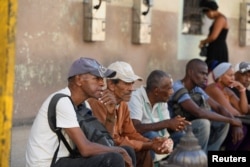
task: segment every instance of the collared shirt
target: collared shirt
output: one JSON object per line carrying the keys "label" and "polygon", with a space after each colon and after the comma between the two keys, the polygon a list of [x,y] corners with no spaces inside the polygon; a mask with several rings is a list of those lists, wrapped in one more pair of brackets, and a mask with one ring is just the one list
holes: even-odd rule
{"label": "collared shirt", "polygon": [[150,140],[146,138],[139,134],[134,127],[131,118],[130,120],[130,116],[127,103],[125,102],[121,102],[117,108],[116,115],[117,113],[117,118],[113,124],[112,126],[107,126],[107,115],[108,111],[105,105],[103,104],[99,101],[93,98],[89,98],[91,99],[88,99],[89,106],[90,106],[93,113],[101,123],[105,126],[112,136],[114,140],[116,145],[120,146],[125,145],[129,146],[133,148],[137,151],[141,151],[144,142],[148,141]]}
{"label": "collared shirt", "polygon": [[[135,91],[133,91],[131,98],[128,104],[129,106],[130,111],[130,115],[131,119],[135,119],[140,121],[143,123],[154,123],[159,122],[163,120],[170,119],[170,117],[168,109],[168,104],[163,102],[157,103],[152,107],[152,106],[149,100],[144,86],[142,86]],[[158,132],[160,136],[164,136],[168,137],[169,135],[167,129],[162,129],[164,130],[158,131]]]}

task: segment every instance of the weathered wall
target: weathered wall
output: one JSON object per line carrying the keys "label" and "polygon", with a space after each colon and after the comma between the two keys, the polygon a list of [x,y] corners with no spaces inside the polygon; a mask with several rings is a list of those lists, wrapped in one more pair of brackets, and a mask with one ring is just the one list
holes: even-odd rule
{"label": "weathered wall", "polygon": [[[21,0],[18,14],[17,49],[16,74],[15,91],[15,99],[14,122],[26,120],[34,117],[41,103],[48,94],[62,87],[66,86],[66,78],[68,69],[73,60],[81,56],[94,57],[105,65],[117,60],[127,61],[131,63],[137,73],[145,78],[149,71],[155,68],[160,68],[170,70],[168,64],[175,63],[177,24],[172,24],[177,18],[176,14],[159,11],[153,11],[153,17],[152,40],[151,44],[139,45],[135,45],[131,43],[131,32],[132,8],[127,6],[115,5],[107,4],[106,42],[101,42],[87,43],[83,41],[83,5],[82,1],[71,1],[57,0],[57,2],[48,0],[40,1],[31,1]],[[171,72],[175,71],[172,68]]]}
{"label": "weathered wall", "polygon": [[[167,0],[155,0],[152,12],[152,35],[150,44],[137,45],[131,44],[132,0],[112,0],[107,3],[106,38],[105,42],[96,42],[88,43],[83,41],[83,0],[19,0],[17,24],[16,69],[14,117],[14,124],[25,122],[28,120],[32,121],[44,99],[52,92],[66,86],[67,83],[66,78],[69,67],[73,61],[80,56],[85,56],[94,58],[107,66],[112,62],[118,60],[129,62],[133,67],[137,74],[145,78],[152,69],[160,69],[165,70],[171,74],[175,80],[183,76],[185,64],[190,57],[180,60],[177,55],[189,52],[194,52],[194,57],[198,57],[197,49],[199,41],[187,41],[197,43],[194,48],[187,50],[178,47],[179,43],[178,33],[181,6],[180,5],[181,0],[177,1]],[[228,40],[230,55],[230,59],[234,63],[244,59],[250,61],[248,55],[249,47],[239,47],[238,42],[238,16],[229,16],[230,30]],[[240,0],[234,0],[231,2],[239,6]],[[229,2],[226,0],[220,0],[220,5]]]}

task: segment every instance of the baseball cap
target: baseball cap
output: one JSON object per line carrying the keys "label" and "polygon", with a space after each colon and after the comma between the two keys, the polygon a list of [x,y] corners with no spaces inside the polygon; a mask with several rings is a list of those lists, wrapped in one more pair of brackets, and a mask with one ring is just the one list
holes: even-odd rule
{"label": "baseball cap", "polygon": [[112,70],[116,71],[116,75],[110,79],[119,79],[125,82],[133,82],[137,80],[142,81],[143,79],[134,73],[133,69],[132,69],[131,65],[125,62],[120,61],[116,61],[118,62],[115,62],[109,65],[108,68]]}
{"label": "baseball cap", "polygon": [[250,63],[246,62],[242,62],[235,65],[235,72],[238,72],[243,73],[249,71],[250,71]]}
{"label": "baseball cap", "polygon": [[213,74],[215,81],[217,79],[225,73],[228,69],[232,67],[232,65],[230,63],[224,62],[222,63],[221,63],[214,68],[213,70]]}
{"label": "baseball cap", "polygon": [[115,76],[116,72],[107,68],[106,68],[96,61],[96,60],[89,58],[80,57],[79,59],[75,60],[71,66],[68,74],[68,78],[72,77],[76,75],[89,73],[95,76],[101,77],[103,78],[107,77],[111,77]]}

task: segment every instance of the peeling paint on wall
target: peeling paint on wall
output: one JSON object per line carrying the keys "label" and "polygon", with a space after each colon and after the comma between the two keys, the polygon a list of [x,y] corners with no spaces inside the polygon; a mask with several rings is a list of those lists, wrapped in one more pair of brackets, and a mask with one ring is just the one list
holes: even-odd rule
{"label": "peeling paint on wall", "polygon": [[21,65],[16,65],[16,71],[18,71],[18,75],[16,77],[16,81],[18,81],[18,86],[23,89],[28,90],[30,86],[35,86],[30,84],[35,82],[31,80],[35,79],[36,80],[35,84],[48,85],[46,86],[52,85],[56,80],[57,82],[62,80],[62,77],[60,73],[55,77],[54,73],[57,71],[60,71],[61,68],[57,66],[55,66],[56,62],[55,64],[52,60],[49,62],[44,62],[39,65],[39,67],[38,69],[37,67],[38,65],[33,65],[35,64],[30,65],[26,65],[20,64]]}
{"label": "peeling paint on wall", "polygon": [[[94,58],[107,65],[116,60],[120,60],[129,62],[137,73],[144,78],[149,74],[150,70],[158,68],[171,73],[174,79],[182,77],[186,61],[177,59],[178,51],[178,45],[182,42],[178,40],[178,33],[179,26],[178,20],[181,8],[180,5],[181,0],[176,1],[174,4],[172,0],[155,0],[152,9],[152,40],[150,44],[142,45],[132,45],[131,40],[132,6],[134,0],[108,0],[107,5],[106,40],[102,42],[93,42],[87,43],[83,41],[83,34],[84,28],[83,24],[84,18],[84,5],[82,0],[59,0],[55,1],[49,0],[19,0],[17,45],[16,81],[15,86],[15,111],[14,120],[17,121],[26,118],[33,118],[45,97],[52,92],[67,84],[66,76],[71,62],[80,56],[86,56]],[[229,18],[232,26],[229,35],[229,48],[233,55],[239,55],[247,60],[247,52],[250,48],[237,48],[237,30],[238,20],[233,20]],[[28,99],[32,99],[33,106],[28,105],[30,101],[23,98],[24,96]],[[240,56],[231,56],[235,60]]]}

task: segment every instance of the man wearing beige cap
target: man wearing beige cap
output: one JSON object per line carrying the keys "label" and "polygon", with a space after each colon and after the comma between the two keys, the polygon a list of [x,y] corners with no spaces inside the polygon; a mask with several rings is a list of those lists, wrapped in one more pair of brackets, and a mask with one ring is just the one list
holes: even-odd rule
{"label": "man wearing beige cap", "polygon": [[111,64],[108,68],[116,71],[116,76],[111,78],[107,78],[107,90],[104,90],[103,97],[98,100],[92,98],[88,100],[90,106],[95,116],[105,125],[107,129],[113,137],[116,145],[125,145],[130,146],[134,148],[136,152],[137,167],[153,167],[153,161],[150,154],[149,150],[152,150],[160,154],[164,154],[168,153],[172,151],[171,145],[173,141],[166,138],[156,138],[151,140],[142,136],[142,135],[137,132],[133,125],[127,103],[130,99],[133,88],[134,82],[138,80],[140,81],[143,79],[134,73],[132,68],[129,64],[125,62],[118,61]]}
{"label": "man wearing beige cap", "polygon": [[[125,163],[131,167],[132,165],[132,161],[126,150],[120,147],[109,147],[91,142],[86,138],[85,134],[79,126],[77,119],[75,108],[88,98],[92,97],[97,98],[101,97],[102,92],[102,88],[104,85],[103,77],[111,77],[115,75],[115,71],[105,68],[94,59],[81,57],[74,62],[69,70],[68,79],[68,86],[65,88],[54,93],[48,97],[42,105],[33,123],[28,141],[26,153],[26,167],[73,167],[108,167],[112,166],[117,167],[125,167]],[[64,142],[60,141],[56,133],[51,130],[48,120],[48,107],[51,100],[54,95],[59,93],[67,95],[71,98],[65,97],[60,98],[56,106],[56,126],[59,130],[61,129],[62,134],[72,150],[75,146],[79,151],[79,156],[75,158],[70,157],[69,150],[65,147]]]}

